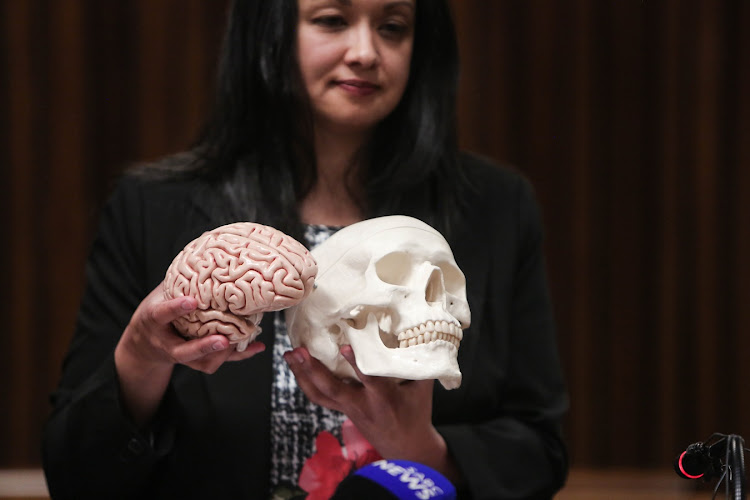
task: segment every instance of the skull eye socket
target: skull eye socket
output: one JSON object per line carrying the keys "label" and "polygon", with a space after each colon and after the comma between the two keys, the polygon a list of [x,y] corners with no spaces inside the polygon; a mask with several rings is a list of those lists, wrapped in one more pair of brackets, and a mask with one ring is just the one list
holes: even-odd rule
{"label": "skull eye socket", "polygon": [[440,262],[438,265],[443,275],[443,279],[446,292],[450,294],[457,295],[465,288],[465,279],[461,271],[455,266],[448,262]]}
{"label": "skull eye socket", "polygon": [[375,265],[375,270],[379,279],[388,284],[402,286],[406,285],[409,279],[412,269],[411,257],[406,252],[393,252],[384,256],[377,261]]}

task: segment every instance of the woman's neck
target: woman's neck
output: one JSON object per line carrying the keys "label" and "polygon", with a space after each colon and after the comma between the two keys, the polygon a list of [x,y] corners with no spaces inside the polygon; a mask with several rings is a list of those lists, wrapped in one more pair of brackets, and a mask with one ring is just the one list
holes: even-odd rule
{"label": "woman's neck", "polygon": [[364,216],[361,208],[352,198],[348,193],[342,193],[342,195],[337,195],[323,189],[314,188],[305,198],[302,202],[300,208],[300,214],[302,222],[308,224],[318,224],[330,226],[346,226],[363,220]]}
{"label": "woman's neck", "polygon": [[304,223],[340,226],[348,225],[364,219],[360,200],[363,199],[360,187],[347,185],[348,174],[358,167],[359,155],[365,140],[364,134],[341,134],[317,132],[315,138],[317,177],[316,182],[301,204],[301,218]]}
{"label": "woman's neck", "polygon": [[367,139],[369,134],[359,131],[337,129],[333,130],[318,126],[316,128],[314,142],[316,158],[317,172],[319,178],[325,178],[327,183],[344,182],[347,172],[360,161],[359,156],[361,150]]}

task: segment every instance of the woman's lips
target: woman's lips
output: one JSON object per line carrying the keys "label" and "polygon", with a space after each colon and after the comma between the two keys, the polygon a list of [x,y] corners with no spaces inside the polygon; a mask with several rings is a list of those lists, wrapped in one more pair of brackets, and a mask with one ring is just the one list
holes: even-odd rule
{"label": "woman's lips", "polygon": [[351,94],[359,96],[364,96],[369,95],[375,92],[380,88],[379,85],[363,80],[349,79],[351,80],[338,80],[336,83],[341,89]]}

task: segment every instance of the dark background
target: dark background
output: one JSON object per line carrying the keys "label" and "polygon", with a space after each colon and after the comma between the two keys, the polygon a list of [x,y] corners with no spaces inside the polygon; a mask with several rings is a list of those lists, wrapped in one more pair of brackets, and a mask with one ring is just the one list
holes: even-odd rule
{"label": "dark background", "polygon": [[[461,46],[460,139],[464,147],[520,167],[535,184],[546,222],[548,265],[572,407],[566,426],[574,465],[668,468],[678,450],[717,431],[750,436],[749,368],[744,365],[750,350],[750,33],[750,2],[694,0],[453,0]],[[223,24],[226,0],[0,0],[0,163],[2,167],[0,263],[7,273],[0,289],[0,467],[36,467],[40,465],[39,435],[72,328],[83,281],[82,268],[98,210],[114,178],[127,164],[184,149],[191,141],[210,102],[216,56]]]}

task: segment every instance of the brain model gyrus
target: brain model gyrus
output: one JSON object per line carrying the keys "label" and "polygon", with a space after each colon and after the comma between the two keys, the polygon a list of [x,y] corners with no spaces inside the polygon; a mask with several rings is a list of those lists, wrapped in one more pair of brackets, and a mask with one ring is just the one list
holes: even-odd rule
{"label": "brain model gyrus", "polygon": [[193,296],[198,302],[198,309],[172,322],[184,337],[195,338],[218,333],[226,335],[238,351],[243,351],[260,332],[259,325],[263,312],[279,310],[295,305],[305,298],[312,289],[317,272],[316,262],[305,247],[296,240],[274,228],[254,223],[240,222],[219,227],[205,233],[191,242],[177,255],[168,269],[163,284],[165,298],[170,299],[182,296]]}

